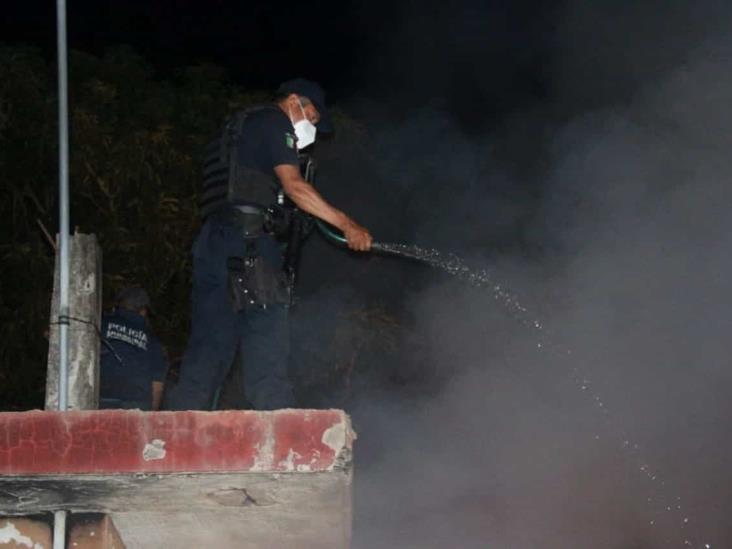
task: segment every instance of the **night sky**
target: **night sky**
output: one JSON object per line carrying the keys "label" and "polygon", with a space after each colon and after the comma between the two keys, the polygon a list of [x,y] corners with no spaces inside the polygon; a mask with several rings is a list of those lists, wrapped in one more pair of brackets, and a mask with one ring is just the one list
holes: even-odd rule
{"label": "night sky", "polygon": [[[225,67],[235,83],[269,90],[285,79],[299,74],[322,82],[332,101],[339,103],[354,97],[369,98],[388,109],[402,110],[406,105],[429,105],[454,111],[471,124],[487,122],[544,96],[548,83],[545,68],[553,39],[553,15],[560,4],[557,0],[504,2],[493,1],[429,2],[398,2],[354,0],[305,4],[301,2],[237,2],[229,0],[159,2],[87,0],[68,2],[68,25],[69,47],[100,55],[110,45],[129,44],[162,72],[189,64],[210,63]],[[12,6],[12,16],[3,18],[0,29],[4,42],[37,44],[52,58],[55,46],[55,4],[47,1],[42,5],[28,3]]]}

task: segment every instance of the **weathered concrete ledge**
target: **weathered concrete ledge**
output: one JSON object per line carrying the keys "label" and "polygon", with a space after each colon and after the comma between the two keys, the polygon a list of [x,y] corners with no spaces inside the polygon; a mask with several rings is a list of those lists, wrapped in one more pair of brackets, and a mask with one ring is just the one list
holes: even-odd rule
{"label": "weathered concrete ledge", "polygon": [[352,487],[351,449],[355,436],[348,416],[341,410],[306,410],[199,412],[152,412],[109,410],[96,411],[0,413],[0,515],[23,515],[62,509],[74,512],[109,512],[127,548],[183,547],[341,549],[350,546]]}
{"label": "weathered concrete ledge", "polygon": [[354,436],[348,416],[342,410],[280,410],[272,412],[244,411],[198,412],[143,412],[135,410],[69,411],[67,412],[39,411],[0,413],[0,475],[20,475],[154,473],[237,472],[321,472],[349,467]]}

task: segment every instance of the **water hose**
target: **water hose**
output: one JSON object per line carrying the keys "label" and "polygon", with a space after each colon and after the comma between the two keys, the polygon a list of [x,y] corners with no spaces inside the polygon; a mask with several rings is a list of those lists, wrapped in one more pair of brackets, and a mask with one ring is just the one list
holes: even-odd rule
{"label": "water hose", "polygon": [[[425,263],[432,264],[439,260],[440,253],[435,250],[429,249],[424,249],[414,245],[398,243],[372,242],[370,251],[384,255],[413,260]],[[322,235],[329,241],[341,247],[347,246],[347,239],[338,231],[328,224],[316,218],[315,222]]]}
{"label": "water hose", "polygon": [[[370,251],[379,254],[428,263],[433,263],[440,254],[435,250],[426,250],[413,245],[396,243],[372,242]],[[320,232],[326,239],[338,246],[342,247],[347,245],[347,240],[343,235],[328,224],[316,218],[315,222]]]}
{"label": "water hose", "polygon": [[[453,267],[455,258],[444,259],[439,251],[434,249],[423,248],[412,244],[381,242],[372,242],[370,251],[378,254],[416,261],[449,270],[453,274],[460,270],[463,270],[461,266]],[[319,219],[315,218],[314,220],[321,234],[329,241],[338,246],[342,247],[347,245],[347,240],[340,231],[338,231],[328,224]]]}
{"label": "water hose", "polygon": [[[315,219],[315,222],[319,230],[326,238],[326,239],[339,246],[347,246],[347,240],[343,234],[337,231],[326,223],[319,219]],[[390,252],[387,246],[379,242],[372,242],[371,251],[389,254]]]}

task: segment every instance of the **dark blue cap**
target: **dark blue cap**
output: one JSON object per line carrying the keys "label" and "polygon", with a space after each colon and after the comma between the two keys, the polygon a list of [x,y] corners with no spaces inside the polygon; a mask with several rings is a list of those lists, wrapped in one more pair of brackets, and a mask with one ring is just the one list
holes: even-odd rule
{"label": "dark blue cap", "polygon": [[320,115],[320,119],[317,125],[318,130],[325,133],[329,133],[333,131],[332,121],[330,114],[326,108],[325,99],[325,94],[323,88],[316,82],[302,78],[296,78],[282,83],[277,90],[277,93],[281,95],[288,95],[292,93],[308,98],[314,104]]}
{"label": "dark blue cap", "polygon": [[144,308],[150,309],[151,307],[149,295],[142,287],[127,287],[118,292],[115,298],[115,305],[126,309],[137,310]]}

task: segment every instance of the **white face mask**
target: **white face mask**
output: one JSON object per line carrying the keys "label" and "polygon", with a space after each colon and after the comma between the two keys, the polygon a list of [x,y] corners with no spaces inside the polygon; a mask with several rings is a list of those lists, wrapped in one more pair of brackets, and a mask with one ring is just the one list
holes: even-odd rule
{"label": "white face mask", "polygon": [[301,150],[315,142],[317,130],[316,126],[306,118],[302,103],[298,103],[303,115],[303,119],[293,124],[294,129],[297,140],[297,149]]}

